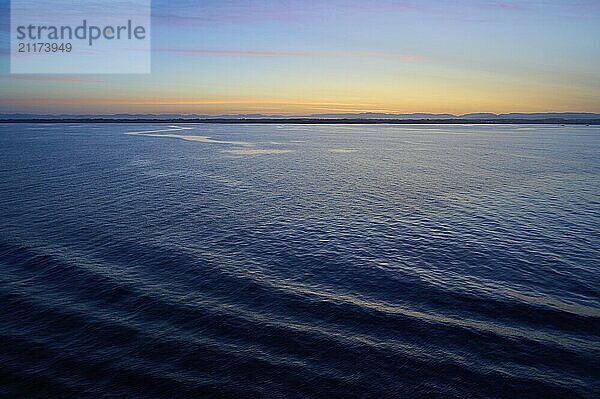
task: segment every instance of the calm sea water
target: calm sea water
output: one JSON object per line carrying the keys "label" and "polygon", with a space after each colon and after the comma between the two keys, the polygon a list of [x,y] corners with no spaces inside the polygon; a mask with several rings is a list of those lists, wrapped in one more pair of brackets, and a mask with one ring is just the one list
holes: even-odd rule
{"label": "calm sea water", "polygon": [[364,398],[597,398],[600,394],[600,131],[599,127],[524,126],[410,126],[186,125],[189,131],[163,125],[1,125],[0,131],[0,397],[198,398],[202,397],[265,398],[359,397]]}

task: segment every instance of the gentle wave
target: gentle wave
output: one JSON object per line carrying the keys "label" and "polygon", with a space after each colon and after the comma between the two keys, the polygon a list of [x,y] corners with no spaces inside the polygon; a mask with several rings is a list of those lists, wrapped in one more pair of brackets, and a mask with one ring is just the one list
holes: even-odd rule
{"label": "gentle wave", "polygon": [[11,397],[375,397],[596,398],[600,350],[599,253],[597,200],[600,171],[597,154],[600,131],[582,127],[523,130],[518,126],[400,126],[140,125],[71,125],[44,126],[43,134],[26,125],[0,128],[0,253],[0,396]]}

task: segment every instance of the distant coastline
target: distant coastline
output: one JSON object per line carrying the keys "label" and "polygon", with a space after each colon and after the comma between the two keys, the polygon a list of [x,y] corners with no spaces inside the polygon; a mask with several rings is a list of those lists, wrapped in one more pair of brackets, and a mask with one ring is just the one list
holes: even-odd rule
{"label": "distant coastline", "polygon": [[600,125],[600,114],[587,112],[557,112],[496,114],[492,113],[474,113],[457,115],[451,114],[419,113],[384,113],[362,112],[358,113],[316,114],[298,115],[248,114],[232,114],[218,115],[165,113],[161,114],[146,113],[128,114],[42,114],[8,113],[0,114],[0,123],[159,123],[164,124],[173,123],[254,124],[560,124],[583,125]]}
{"label": "distant coastline", "polygon": [[357,125],[388,124],[404,125],[411,124],[419,124],[423,125],[434,124],[476,124],[499,125],[505,124],[582,125],[600,125],[600,119],[569,119],[565,118],[525,119],[379,119],[357,118],[212,118],[142,118],[138,119],[132,118],[115,118],[108,117],[104,118],[18,118],[0,119],[0,123],[28,123],[32,124],[57,123],[126,123],[134,124],[139,123],[174,124],[194,123],[201,124],[313,124],[317,125],[328,124],[353,124]]}

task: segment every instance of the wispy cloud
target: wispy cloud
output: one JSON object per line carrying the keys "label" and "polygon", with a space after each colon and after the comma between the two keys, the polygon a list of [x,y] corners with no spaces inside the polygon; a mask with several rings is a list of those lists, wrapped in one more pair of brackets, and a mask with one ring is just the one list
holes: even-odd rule
{"label": "wispy cloud", "polygon": [[205,0],[200,6],[197,1],[179,0],[174,1],[156,0],[153,15],[154,21],[160,24],[183,26],[192,26],[209,23],[262,23],[270,21],[284,22],[299,21],[309,18],[329,16],[346,16],[359,15],[364,16],[381,12],[406,12],[427,10],[422,1],[398,0],[380,0],[376,2],[365,2],[361,0],[330,0],[326,1],[306,0],[288,0],[284,2],[275,2],[268,0],[255,0],[250,2],[246,0],[221,0],[217,1]]}
{"label": "wispy cloud", "polygon": [[87,105],[102,105],[155,106],[191,106],[214,105],[272,105],[295,106],[324,107],[337,107],[341,108],[352,107],[362,107],[369,108],[374,106],[373,104],[361,103],[352,103],[329,101],[317,101],[274,98],[242,97],[217,98],[197,99],[169,98],[92,98],[69,97],[61,96],[63,97],[43,97],[29,98],[23,97],[8,99],[0,99],[0,104],[3,100],[10,104],[65,105],[79,105],[83,103]]}
{"label": "wispy cloud", "polygon": [[422,56],[411,54],[401,54],[382,52],[367,52],[359,51],[355,52],[337,51],[302,51],[275,49],[276,50],[254,50],[232,49],[207,49],[203,48],[199,49],[161,48],[157,48],[152,51],[160,53],[173,53],[178,55],[226,57],[285,57],[330,58],[357,58],[361,59],[376,58],[390,59],[405,62],[415,62],[423,60]]}
{"label": "wispy cloud", "polygon": [[5,75],[0,75],[0,80],[28,81],[47,82],[70,83],[102,83],[103,81],[95,78],[89,77],[70,76],[64,75]]}
{"label": "wispy cloud", "polygon": [[180,27],[191,27],[209,24],[262,24],[266,22],[300,22],[330,18],[359,17],[367,19],[384,15],[411,15],[416,17],[471,22],[478,22],[494,20],[503,17],[511,16],[552,18],[552,19],[575,16],[586,19],[594,16],[594,12],[599,10],[600,4],[597,0],[565,2],[564,0],[525,1],[507,0],[481,0],[477,1],[463,0],[450,2],[445,0],[381,0],[375,1],[353,0],[289,0],[278,2],[267,0],[220,0],[216,1],[204,0],[200,6],[197,1],[187,0],[156,0],[152,19],[159,24]]}

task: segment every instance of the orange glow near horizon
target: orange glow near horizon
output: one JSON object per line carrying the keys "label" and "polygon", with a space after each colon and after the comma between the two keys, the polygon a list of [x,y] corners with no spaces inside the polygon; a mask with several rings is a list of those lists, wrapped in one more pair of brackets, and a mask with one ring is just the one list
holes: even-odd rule
{"label": "orange glow near horizon", "polygon": [[600,108],[592,104],[554,103],[551,98],[538,98],[544,96],[537,93],[521,93],[520,102],[509,96],[505,98],[494,98],[475,93],[464,93],[460,95],[448,96],[441,93],[437,96],[423,93],[406,92],[394,98],[374,97],[361,98],[345,97],[346,102],[338,101],[334,98],[278,98],[256,97],[215,97],[207,98],[171,97],[128,97],[102,98],[74,96],[46,97],[28,97],[4,98],[0,99],[0,106],[20,107],[34,113],[157,113],[205,114],[209,115],[259,113],[266,114],[299,115],[326,113],[360,113],[364,112],[381,113],[448,113],[457,115],[481,112],[506,113],[515,112],[600,112]]}

